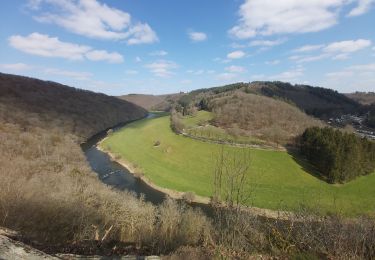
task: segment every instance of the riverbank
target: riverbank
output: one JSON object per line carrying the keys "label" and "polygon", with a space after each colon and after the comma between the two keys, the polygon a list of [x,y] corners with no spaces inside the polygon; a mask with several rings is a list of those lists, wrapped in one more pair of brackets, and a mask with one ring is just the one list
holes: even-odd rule
{"label": "riverbank", "polygon": [[[125,159],[119,157],[113,153],[102,148],[100,145],[107,137],[106,137],[97,144],[96,148],[101,151],[107,154],[111,159],[119,164],[128,170],[134,177],[138,178],[146,184],[152,188],[156,190],[165,194],[165,195],[177,200],[187,200],[183,197],[186,195],[186,192],[182,192],[158,186],[147,178],[140,170],[131,163]],[[240,209],[256,216],[275,219],[290,220],[291,217],[295,218],[295,214],[293,212],[285,211],[279,211],[268,209],[261,208],[257,207],[250,207],[244,206]],[[211,200],[209,197],[205,197],[194,194],[194,196],[189,199],[188,203],[194,203],[203,204],[209,206],[211,205]]]}
{"label": "riverbank", "polygon": [[[203,142],[176,134],[171,130],[169,118],[165,116],[153,119],[145,119],[134,122],[115,132],[101,142],[101,147],[111,152],[119,158],[126,160],[125,164],[131,164],[136,172],[144,173],[146,182],[151,182],[155,185],[174,191],[180,191],[181,193],[169,192],[177,197],[188,192],[193,192],[199,196],[204,197],[203,202],[208,201],[212,193],[212,172],[215,167],[215,160],[223,145]],[[274,210],[285,210],[294,212],[300,209],[302,204],[309,208],[318,209],[324,214],[339,212],[349,217],[373,213],[375,193],[373,186],[375,182],[375,174],[361,177],[349,183],[339,186],[331,185],[314,176],[310,165],[292,153],[277,151],[247,148],[250,152],[251,162],[248,178],[248,187],[246,188],[252,195],[249,206]],[[226,151],[235,153],[245,148],[225,146]]]}
{"label": "riverbank", "polygon": [[[96,148],[101,151],[107,154],[111,159],[111,160],[115,161],[122,166],[128,170],[134,177],[138,178],[152,188],[163,193],[171,198],[181,200],[179,199],[184,199],[185,192],[181,192],[174,190],[158,186],[151,181],[136,167],[131,163],[122,157],[120,158],[116,155],[113,153],[102,148],[100,145],[107,137],[105,137],[97,144]],[[201,196],[195,194],[193,199],[189,202],[192,202],[204,204],[209,204],[210,202],[210,198]]]}

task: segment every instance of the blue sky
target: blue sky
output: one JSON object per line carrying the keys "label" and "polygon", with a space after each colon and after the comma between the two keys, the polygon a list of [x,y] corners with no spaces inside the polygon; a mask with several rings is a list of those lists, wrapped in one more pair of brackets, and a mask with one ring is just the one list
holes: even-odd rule
{"label": "blue sky", "polygon": [[60,82],[68,85],[113,95],[137,93],[163,94],[221,85],[241,81],[278,80],[332,88],[342,92],[365,91],[375,91],[375,0],[217,0],[139,0],[135,1],[127,0],[10,0],[1,2],[0,57],[0,71]]}

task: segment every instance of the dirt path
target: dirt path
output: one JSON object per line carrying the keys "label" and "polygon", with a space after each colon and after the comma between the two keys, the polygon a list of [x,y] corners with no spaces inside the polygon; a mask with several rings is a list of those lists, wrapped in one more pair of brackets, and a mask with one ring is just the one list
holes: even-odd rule
{"label": "dirt path", "polygon": [[285,147],[279,146],[280,147],[276,147],[269,145],[264,145],[248,144],[231,142],[220,140],[214,140],[203,137],[199,137],[197,136],[191,135],[185,132],[181,132],[183,133],[179,134],[185,137],[204,142],[208,143],[217,144],[221,144],[236,147],[248,148],[264,150],[283,151],[287,151]]}

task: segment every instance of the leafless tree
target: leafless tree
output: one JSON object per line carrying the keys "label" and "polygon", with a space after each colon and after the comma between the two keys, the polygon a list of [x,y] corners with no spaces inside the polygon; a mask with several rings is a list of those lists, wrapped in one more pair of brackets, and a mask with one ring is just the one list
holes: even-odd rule
{"label": "leafless tree", "polygon": [[215,167],[213,173],[214,174],[213,179],[214,200],[220,203],[224,203],[225,207],[232,209],[237,208],[247,203],[250,197],[249,182],[250,167],[251,163],[250,149],[243,148],[243,149],[224,148],[223,144],[215,157]]}

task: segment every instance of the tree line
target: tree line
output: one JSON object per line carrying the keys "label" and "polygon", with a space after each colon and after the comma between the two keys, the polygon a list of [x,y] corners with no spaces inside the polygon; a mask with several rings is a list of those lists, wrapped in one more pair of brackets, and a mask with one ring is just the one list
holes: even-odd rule
{"label": "tree line", "polygon": [[325,128],[313,127],[305,130],[301,137],[300,146],[301,152],[320,172],[324,178],[326,178],[329,183],[344,183],[354,179],[359,176],[371,173],[375,170],[375,143],[365,138],[361,138],[351,133],[345,133],[340,130],[326,127]]}

